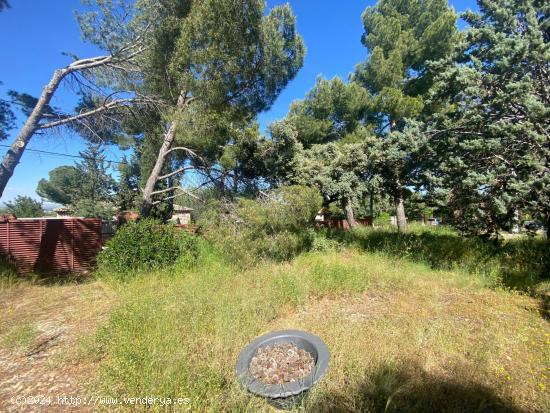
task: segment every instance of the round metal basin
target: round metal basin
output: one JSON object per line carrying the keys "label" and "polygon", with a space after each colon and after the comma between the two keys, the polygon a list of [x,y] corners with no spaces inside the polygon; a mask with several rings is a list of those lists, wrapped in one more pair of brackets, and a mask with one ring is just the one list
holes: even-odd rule
{"label": "round metal basin", "polygon": [[[302,400],[308,390],[312,388],[322,377],[328,368],[330,357],[329,349],[319,337],[301,330],[280,330],[262,335],[249,344],[239,355],[236,366],[236,373],[239,381],[252,393],[267,398],[270,403],[280,408],[289,408]],[[280,384],[266,384],[257,379],[250,374],[249,367],[252,358],[260,347],[271,346],[286,343],[290,343],[310,353],[316,363],[310,373],[298,381]]]}

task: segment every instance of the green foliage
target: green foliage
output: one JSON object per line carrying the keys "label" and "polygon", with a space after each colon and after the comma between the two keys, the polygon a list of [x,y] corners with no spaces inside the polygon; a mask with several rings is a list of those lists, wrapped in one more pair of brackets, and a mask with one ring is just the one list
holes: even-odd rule
{"label": "green foliage", "polygon": [[8,213],[13,214],[19,218],[36,217],[40,217],[44,216],[44,211],[42,205],[42,203],[28,196],[20,196],[15,197],[13,201],[5,203],[6,207]]}
{"label": "green foliage", "polygon": [[315,252],[319,252],[338,251],[342,249],[342,244],[340,243],[332,237],[330,237],[329,231],[323,228],[318,228],[320,229],[315,230],[312,237],[313,241],[311,246],[310,251]]}
{"label": "green foliage", "polygon": [[82,186],[83,180],[85,179],[81,171],[76,166],[60,166],[48,172],[49,179],[42,178],[38,183],[36,191],[39,196],[53,202],[65,205],[71,204],[83,197]]}
{"label": "green foliage", "polygon": [[380,0],[377,4],[366,9],[362,17],[365,30],[362,41],[369,51],[368,59],[357,66],[353,79],[363,85],[372,95],[372,105],[367,121],[376,131],[380,141],[369,146],[369,155],[373,160],[372,171],[380,177],[380,187],[395,199],[398,228],[402,231],[406,228],[405,213],[403,204],[409,187],[418,184],[416,175],[420,172],[418,156],[423,153],[423,137],[414,123],[411,128],[406,128],[415,118],[428,115],[433,111],[432,107],[424,104],[424,96],[432,85],[433,80],[427,66],[430,61],[443,58],[451,53],[458,38],[456,23],[457,16],[446,0],[429,0],[425,1],[407,0]]}
{"label": "green foliage", "polygon": [[389,225],[390,223],[390,214],[387,212],[383,212],[380,214],[374,219],[373,224],[376,226],[382,226]]}
{"label": "green foliage", "polygon": [[272,259],[278,261],[287,260],[310,248],[313,234],[306,229],[313,226],[315,216],[321,205],[321,197],[316,189],[299,186],[289,186],[277,189],[255,200],[247,199],[240,199],[234,204],[226,206],[223,211],[219,205],[213,216],[205,215],[201,223],[205,228],[206,236],[232,261],[243,266],[249,265],[265,259]]}
{"label": "green foliage", "polygon": [[[169,278],[164,273],[133,280],[123,288],[117,288],[117,305],[97,333],[98,346],[103,356],[99,365],[98,391],[113,398],[138,393],[160,394],[173,399],[182,395],[190,398],[193,411],[232,412],[257,412],[272,409],[264,399],[250,396],[234,378],[235,357],[250,341],[266,331],[294,326],[314,332],[326,342],[339,365],[333,364],[329,373],[298,410],[312,413],[341,410],[343,404],[349,412],[415,411],[422,412],[503,411],[516,411],[515,399],[526,411],[544,411],[549,399],[543,391],[533,391],[538,382],[544,383],[547,335],[548,327],[534,309],[532,299],[508,292],[487,290],[479,281],[460,272],[438,271],[404,260],[346,250],[340,253],[305,254],[288,263],[268,264],[244,271],[214,261]],[[503,387],[504,376],[495,373],[495,365],[510,371],[512,382]],[[421,367],[427,358],[442,374],[430,374]],[[454,354],[465,354],[457,365],[448,360]],[[519,389],[518,399],[506,398]]]}
{"label": "green foliage", "polygon": [[50,201],[66,205],[71,205],[78,215],[89,217],[109,217],[113,215],[113,208],[109,203],[112,199],[116,185],[114,180],[108,172],[104,152],[98,145],[89,142],[86,150],[79,153],[84,161],[78,162],[73,166],[64,166],[58,167],[49,172],[49,179],[41,179],[38,184],[36,192],[42,197]]}
{"label": "green foliage", "polygon": [[[253,183],[264,169],[257,152],[259,133],[254,133],[252,119],[260,111],[268,109],[285,86],[297,73],[303,63],[305,47],[295,28],[295,18],[288,5],[277,6],[266,12],[263,0],[249,0],[236,2],[232,0],[182,1],[171,0],[160,2],[147,0],[136,2],[133,9],[122,1],[95,1],[101,13],[89,13],[79,17],[85,37],[108,51],[134,36],[138,27],[150,28],[144,40],[147,46],[139,58],[138,75],[129,89],[162,101],[162,105],[151,106],[150,122],[135,121],[135,134],[145,136],[142,160],[142,179],[147,180],[162,143],[160,139],[170,124],[177,126],[174,146],[191,148],[198,156],[190,156],[189,152],[173,151],[165,159],[162,174],[166,174],[190,162],[195,163],[198,168],[217,177],[222,166],[219,188],[225,188],[227,175],[233,175],[233,189],[239,190],[239,185]],[[188,98],[183,106],[176,104],[180,96]],[[118,13],[117,9],[124,10],[128,13]],[[118,16],[130,16],[125,20]],[[160,183],[156,189],[164,189]]]}
{"label": "green foliage", "polygon": [[[9,130],[13,129],[15,125],[15,116],[8,101],[0,100],[0,140],[5,140],[8,136]],[[0,81],[0,85],[2,84]]]}
{"label": "green foliage", "polygon": [[289,119],[297,130],[298,140],[306,149],[315,144],[321,144],[344,139],[355,132],[369,109],[370,99],[368,92],[357,83],[353,82],[346,84],[340,78],[336,77],[330,80],[318,78],[316,84],[303,100],[293,102],[290,109]]}
{"label": "green foliage", "polygon": [[75,203],[71,206],[74,214],[76,216],[88,218],[100,218],[111,222],[112,217],[116,214],[116,210],[111,204],[103,202],[99,202],[89,199],[80,199]]}
{"label": "green foliage", "polygon": [[140,177],[141,177],[139,152],[135,151],[130,161],[124,156],[122,162],[118,167],[119,175],[115,203],[121,211],[130,210],[137,208],[139,195],[139,187]]}
{"label": "green foliage", "polygon": [[94,201],[111,201],[116,186],[115,182],[111,175],[108,173],[106,159],[104,152],[100,145],[89,143],[85,151],[79,152],[79,154],[84,160],[76,163],[75,166],[82,174],[81,188],[82,192],[81,199],[88,199]]}
{"label": "green foliage", "polygon": [[314,145],[311,149],[299,152],[296,157],[296,165],[293,179],[298,183],[304,185],[312,185],[318,188],[327,202],[338,202],[342,208],[348,200],[356,204],[362,196],[369,188],[375,177],[369,174],[370,161],[364,143],[347,144],[329,143],[324,145]]}
{"label": "green foliage", "polygon": [[372,93],[379,96],[378,105],[380,111],[388,115],[391,120],[396,121],[403,117],[414,117],[423,108],[422,100],[417,98],[428,90],[430,84],[426,66],[427,62],[445,57],[451,52],[457,39],[456,15],[446,0],[417,1],[413,0],[381,0],[374,6],[368,7],[362,15],[365,32],[361,41],[370,50],[369,58],[362,64],[357,67],[356,76]]}
{"label": "green foliage", "polygon": [[149,219],[145,219],[137,222],[130,222],[119,228],[114,237],[108,241],[105,250],[98,255],[98,269],[100,274],[117,278],[127,278],[139,271],[164,268],[171,266],[180,258],[191,264],[198,254],[196,238],[183,231],[179,231],[173,225],[164,225],[157,221]]}
{"label": "green foliage", "polygon": [[550,222],[550,114],[548,80],[548,63],[550,56],[550,46],[548,34],[548,17],[550,10],[548,2],[524,0],[502,0],[490,1],[480,0],[480,14],[468,12],[463,17],[471,25],[454,59],[439,62],[434,68],[440,71],[431,97],[433,102],[446,108],[428,122],[427,134],[431,136],[432,153],[426,155],[432,162],[432,185],[441,192],[435,194],[454,211],[450,216],[455,226],[465,233],[491,235],[508,228],[516,212],[529,213],[545,222]]}
{"label": "green foliage", "polygon": [[406,234],[400,234],[391,229],[387,230],[360,228],[342,233],[333,233],[343,243],[357,246],[367,251],[384,253],[388,255],[428,263],[433,269],[458,270],[485,277],[490,284],[523,289],[529,289],[550,275],[550,247],[547,241],[542,239],[524,238],[517,240],[511,240],[503,243],[485,242],[477,238],[464,238],[444,227],[431,229],[423,226]]}

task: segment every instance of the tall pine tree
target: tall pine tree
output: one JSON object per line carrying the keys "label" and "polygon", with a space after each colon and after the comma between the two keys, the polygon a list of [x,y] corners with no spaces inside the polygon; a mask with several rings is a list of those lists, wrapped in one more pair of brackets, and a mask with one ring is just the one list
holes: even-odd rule
{"label": "tall pine tree", "polygon": [[433,116],[428,126],[434,161],[432,178],[435,185],[443,190],[443,194],[453,211],[452,218],[457,227],[467,233],[490,235],[509,228],[516,215],[526,213],[544,221],[550,227],[550,3],[542,0],[479,0],[480,13],[467,12],[463,17],[471,26],[457,53],[456,59],[444,61],[438,65],[442,72],[437,78],[431,102],[440,104],[445,110]]}
{"label": "tall pine tree", "polygon": [[[375,102],[369,121],[373,123],[380,138],[379,150],[394,156],[379,156],[378,169],[385,181],[384,186],[395,198],[397,222],[400,232],[406,229],[406,218],[404,208],[404,198],[407,188],[411,183],[409,172],[415,169],[413,152],[418,145],[419,135],[416,139],[407,139],[401,134],[390,137],[392,133],[403,131],[406,125],[406,119],[413,119],[430,111],[430,107],[425,107],[423,100],[432,83],[432,77],[427,66],[428,61],[443,58],[451,52],[457,38],[456,15],[445,0],[381,0],[375,5],[366,9],[362,16],[365,31],[362,40],[369,52],[367,60],[357,66],[354,78],[365,86],[374,97]],[[412,143],[411,147],[407,148],[408,141]]]}

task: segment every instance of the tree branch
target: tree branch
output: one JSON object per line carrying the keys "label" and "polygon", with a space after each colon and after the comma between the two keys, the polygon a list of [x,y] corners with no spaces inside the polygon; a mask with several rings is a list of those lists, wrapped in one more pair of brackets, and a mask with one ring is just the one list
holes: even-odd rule
{"label": "tree branch", "polygon": [[[194,194],[179,187],[176,188],[177,190],[178,188],[181,192],[178,193],[162,199],[163,200],[154,201],[151,205],[156,205],[171,199],[173,199],[181,195],[185,194],[190,196],[202,202],[203,201],[201,198]],[[175,188],[171,188],[171,189],[175,189]]]}
{"label": "tree branch", "polygon": [[114,108],[124,107],[126,103],[134,102],[137,100],[132,98],[130,99],[120,99],[114,100],[99,107],[89,111],[75,115],[66,117],[60,120],[54,121],[39,125],[36,129],[47,129],[60,126],[92,116]]}
{"label": "tree branch", "polygon": [[196,168],[192,166],[185,166],[187,167],[182,167],[170,173],[160,176],[159,176],[157,180],[161,180],[178,174],[187,170],[191,170]]}

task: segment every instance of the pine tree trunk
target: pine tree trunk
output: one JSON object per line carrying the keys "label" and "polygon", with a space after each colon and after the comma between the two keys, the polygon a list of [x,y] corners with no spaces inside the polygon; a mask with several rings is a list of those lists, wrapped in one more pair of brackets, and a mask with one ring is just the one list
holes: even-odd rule
{"label": "pine tree trunk", "polygon": [[163,144],[162,144],[154,166],[148,178],[145,186],[143,190],[143,197],[141,207],[141,217],[146,217],[150,214],[153,204],[153,194],[155,186],[162,171],[167,156],[173,143],[175,137],[176,121],[172,121],[168,130],[164,135]]}
{"label": "pine tree trunk", "polygon": [[398,232],[405,232],[407,229],[407,225],[404,205],[404,201],[403,197],[402,190],[400,190],[398,195],[396,198],[396,217]]}
{"label": "pine tree trunk", "polygon": [[50,102],[53,95],[57,89],[61,81],[67,73],[67,70],[60,69],[55,71],[49,83],[43,88],[42,93],[35,106],[9,150],[5,154],[0,167],[0,197],[2,196],[9,180],[13,174],[15,169],[21,158],[27,145],[36,131],[42,118],[44,109]]}
{"label": "pine tree trunk", "polygon": [[345,199],[344,202],[344,209],[346,216],[346,220],[350,228],[354,228],[358,226],[358,225],[354,217],[353,206],[352,208],[351,200],[349,199]]}
{"label": "pine tree trunk", "polygon": [[374,192],[371,191],[370,193],[369,212],[371,220],[371,226],[375,225],[374,224]]}
{"label": "pine tree trunk", "polygon": [[[153,205],[153,201],[154,189],[163,169],[166,158],[169,153],[175,138],[175,134],[177,126],[177,121],[173,119],[167,131],[164,135],[163,142],[161,146],[154,166],[147,180],[145,187],[143,188],[143,192],[141,208],[141,217],[145,217],[149,216]],[[177,108],[181,110],[189,101],[186,97],[186,94],[183,90],[177,100]]]}

